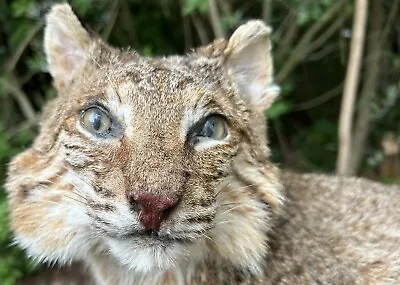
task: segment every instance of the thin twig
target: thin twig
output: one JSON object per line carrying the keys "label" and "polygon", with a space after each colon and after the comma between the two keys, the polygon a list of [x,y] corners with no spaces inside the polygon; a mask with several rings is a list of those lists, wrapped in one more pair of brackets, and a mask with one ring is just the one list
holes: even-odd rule
{"label": "thin twig", "polygon": [[120,10],[120,1],[118,0],[114,0],[114,2],[111,10],[111,17],[102,33],[102,37],[105,41],[106,40],[108,39],[115,24]]}
{"label": "thin twig", "polygon": [[27,33],[23,40],[19,45],[11,58],[6,64],[4,69],[4,73],[6,74],[12,72],[19,61],[23,53],[36,34],[40,31],[43,26],[44,22],[40,21],[34,25]]}
{"label": "thin twig", "polygon": [[262,17],[263,21],[267,23],[271,21],[272,9],[272,0],[264,0],[262,6]]}
{"label": "thin twig", "polygon": [[311,26],[299,41],[285,65],[283,67],[278,73],[276,77],[277,82],[283,82],[291,72],[296,66],[299,61],[307,54],[308,50],[307,46],[313,38],[323,27],[331,18],[341,10],[343,6],[346,2],[345,0],[340,0],[330,7],[322,16],[322,17]]}
{"label": "thin twig", "polygon": [[337,43],[333,43],[328,45],[327,45],[322,49],[312,54],[309,54],[307,57],[307,61],[318,61],[325,57],[329,54],[333,52],[338,49],[339,49],[339,47]]}
{"label": "thin twig", "polygon": [[289,26],[292,27],[295,19],[296,18],[295,11],[296,10],[290,10],[285,17],[281,23],[275,30],[272,36],[273,36],[273,39],[281,39],[283,33]]}
{"label": "thin twig", "polygon": [[339,17],[338,17],[334,23],[318,38],[313,42],[308,45],[308,49],[307,54],[308,54],[314,51],[325,44],[331,37],[331,36],[341,28],[344,21],[347,17],[349,13],[344,13]]}
{"label": "thin twig", "polygon": [[36,116],[35,113],[34,109],[29,100],[27,99],[28,97],[16,81],[15,77],[11,75],[6,76],[8,77],[4,77],[0,79],[0,84],[2,84],[5,88],[14,98],[18,103],[25,118],[29,121],[34,121]]}
{"label": "thin twig", "polygon": [[201,44],[204,45],[210,42],[207,34],[202,23],[200,18],[199,17],[196,13],[197,12],[194,12],[190,14],[195,28],[198,34]]}
{"label": "thin twig", "polygon": [[306,102],[301,103],[297,105],[293,106],[290,112],[295,112],[307,110],[311,108],[313,108],[322,104],[328,101],[338,95],[339,95],[343,88],[343,83],[341,83],[341,84],[315,98]]}
{"label": "thin twig", "polygon": [[183,16],[183,20],[182,18],[184,36],[185,50],[185,52],[189,51],[193,46],[192,33],[188,16],[184,15]]}
{"label": "thin twig", "polygon": [[38,126],[40,118],[40,114],[36,115],[35,119],[30,121],[25,121],[15,126],[13,126],[7,129],[6,134],[6,138],[9,140],[16,136],[17,135],[23,130],[31,128],[36,127]]}
{"label": "thin twig", "polygon": [[292,45],[293,40],[294,40],[298,30],[298,25],[295,23],[296,19],[299,8],[291,10],[285,18],[281,25],[280,25],[275,33],[273,33],[273,39],[278,45],[277,51],[276,55],[277,61],[281,61],[283,56],[287,54],[287,52]]}
{"label": "thin twig", "polygon": [[214,34],[216,37],[217,38],[224,38],[224,32],[221,26],[221,22],[217,5],[215,1],[216,0],[209,0],[209,4],[210,10],[209,8],[211,23],[213,28]]}
{"label": "thin twig", "polygon": [[234,9],[232,9],[230,0],[219,0],[218,2],[220,5],[222,11],[225,16],[232,16],[233,12],[231,11]]}
{"label": "thin twig", "polygon": [[381,44],[386,43],[390,28],[393,26],[393,22],[396,18],[396,15],[398,15],[399,6],[400,2],[399,0],[395,0],[392,6],[391,7],[389,16],[382,33],[380,39]]}
{"label": "thin twig", "polygon": [[363,75],[364,79],[358,101],[357,116],[354,122],[354,126],[352,134],[351,149],[351,159],[349,159],[347,168],[348,174],[355,175],[360,167],[364,153],[367,138],[370,132],[370,128],[372,115],[372,104],[377,94],[377,89],[379,85],[379,76],[381,68],[382,43],[380,42],[382,30],[383,8],[380,0],[371,0],[371,11],[374,11],[374,16],[370,18],[370,22],[367,43],[367,56],[363,58],[365,66]]}

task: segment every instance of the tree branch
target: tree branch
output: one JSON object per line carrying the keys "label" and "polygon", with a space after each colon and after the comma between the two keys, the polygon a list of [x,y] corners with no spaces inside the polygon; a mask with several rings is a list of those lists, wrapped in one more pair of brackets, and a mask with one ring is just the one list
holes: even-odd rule
{"label": "tree branch", "polygon": [[324,57],[333,52],[339,48],[336,42],[331,44],[327,45],[323,48],[316,52],[308,55],[307,57],[307,61],[318,61],[322,59]]}
{"label": "tree branch", "polygon": [[201,21],[201,20],[198,15],[195,12],[190,14],[193,21],[193,23],[199,37],[201,44],[204,45],[210,42],[207,34]]}
{"label": "tree branch", "polygon": [[267,23],[271,21],[272,7],[272,0],[264,0],[262,6],[262,18],[265,23]]}
{"label": "tree branch", "polygon": [[390,15],[389,13],[388,19],[382,32],[381,37],[379,41],[382,43],[386,42],[388,37],[389,31],[392,26],[394,19],[396,19],[396,15],[398,15],[399,6],[400,2],[399,0],[395,0],[390,10]]}
{"label": "tree branch", "polygon": [[339,120],[339,151],[336,168],[337,173],[341,175],[349,175],[349,166],[352,137],[352,121],[354,105],[358,83],[362,56],[363,52],[364,41],[368,8],[368,0],[356,0],[354,11],[353,28],[353,35],[351,43],[349,60],[347,67],[344,89]]}
{"label": "tree branch", "polygon": [[338,17],[334,23],[326,30],[325,30],[323,34],[311,43],[308,45],[308,49],[306,53],[307,54],[309,54],[325,44],[334,33],[335,33],[341,28],[344,21],[347,17],[349,13],[343,13],[342,15]]}
{"label": "tree branch", "polygon": [[[274,39],[281,39],[277,42],[279,47],[277,50],[276,56],[277,62],[281,62],[283,57],[287,54],[287,52],[292,45],[293,42],[297,34],[298,29],[298,25],[295,23],[297,16],[297,10],[292,10],[282,23],[278,28],[276,33],[274,33]],[[284,29],[285,33],[283,34]]]}
{"label": "tree branch", "polygon": [[338,95],[339,95],[343,88],[343,84],[342,83],[332,89],[313,99],[306,102],[301,103],[292,107],[292,110],[289,112],[294,112],[303,111],[320,105],[324,103]]}
{"label": "tree branch", "polygon": [[311,41],[314,37],[331,18],[338,12],[339,12],[342,7],[347,1],[343,0],[340,0],[333,5],[325,12],[321,18],[312,25],[299,41],[288,60],[281,70],[278,73],[276,77],[277,82],[283,82],[296,66],[300,60],[306,56],[308,50],[307,46]]}
{"label": "tree branch", "polygon": [[32,40],[36,34],[40,31],[44,24],[41,20],[40,22],[36,23],[27,33],[24,39],[23,40],[19,45],[15,51],[13,56],[11,58],[6,64],[4,69],[4,73],[6,74],[12,72],[26,48]]}
{"label": "tree branch", "polygon": [[102,38],[106,41],[109,37],[114,26],[116,22],[117,17],[119,13],[120,5],[120,1],[118,0],[114,0],[114,2],[111,10],[111,17],[109,21],[107,21],[107,24],[105,28],[102,33]]}
{"label": "tree branch", "polygon": [[210,10],[209,9],[210,15],[210,17],[214,33],[215,37],[218,38],[224,38],[224,32],[221,26],[221,23],[218,8],[216,3],[215,0],[209,0],[209,4]]}
{"label": "tree branch", "polygon": [[294,23],[296,19],[297,15],[298,8],[296,9],[292,9],[289,11],[284,19],[276,30],[272,35],[274,40],[283,38],[283,36],[282,36],[284,31],[287,30],[287,27],[291,27],[292,28],[296,26]]}
{"label": "tree branch", "polygon": [[16,78],[14,76],[10,75],[8,76],[0,79],[1,81],[0,82],[5,88],[14,98],[17,102],[20,107],[22,112],[24,116],[29,122],[34,121],[36,117],[34,109],[31,104],[29,100],[27,99],[28,97],[16,82]]}
{"label": "tree branch", "polygon": [[370,17],[371,25],[370,33],[368,39],[367,51],[368,55],[365,64],[365,76],[363,86],[361,90],[357,116],[353,133],[354,140],[352,141],[351,152],[352,156],[348,163],[348,174],[353,175],[357,173],[363,157],[367,137],[370,131],[371,115],[371,104],[376,96],[378,81],[381,65],[381,48],[382,44],[380,41],[381,36],[382,14],[382,7],[379,0],[372,0],[372,4],[371,11],[374,11],[374,17]]}

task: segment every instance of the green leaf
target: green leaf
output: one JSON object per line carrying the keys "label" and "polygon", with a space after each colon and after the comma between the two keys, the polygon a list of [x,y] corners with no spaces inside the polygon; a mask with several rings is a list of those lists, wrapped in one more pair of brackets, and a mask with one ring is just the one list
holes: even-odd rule
{"label": "green leaf", "polygon": [[208,11],[209,9],[209,5],[207,0],[186,0],[183,7],[183,15],[187,15],[195,11],[196,10],[198,10],[203,13]]}
{"label": "green leaf", "polygon": [[30,71],[35,72],[41,71],[42,72],[46,72],[46,61],[44,57],[38,56],[34,56],[36,57],[31,57],[26,59],[26,63]]}
{"label": "green leaf", "polygon": [[29,0],[13,0],[11,6],[11,10],[14,17],[18,17],[27,16],[35,9],[35,1]]}
{"label": "green leaf", "polygon": [[291,109],[291,107],[290,103],[284,100],[280,100],[282,101],[277,101],[277,102],[273,104],[267,112],[267,117],[272,120],[276,119],[285,114]]}

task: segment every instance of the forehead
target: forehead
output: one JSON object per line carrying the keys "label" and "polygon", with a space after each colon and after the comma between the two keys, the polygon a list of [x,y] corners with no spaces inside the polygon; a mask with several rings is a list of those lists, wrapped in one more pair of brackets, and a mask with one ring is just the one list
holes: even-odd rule
{"label": "forehead", "polygon": [[176,57],[162,58],[139,58],[116,65],[111,63],[106,69],[101,69],[99,76],[103,86],[100,98],[110,104],[128,107],[133,112],[138,115],[148,117],[161,116],[155,110],[163,110],[162,115],[167,119],[178,113],[183,113],[185,109],[206,107],[213,109],[226,105],[228,109],[232,102],[228,102],[232,91],[223,79],[223,75],[218,62],[201,58]]}
{"label": "forehead", "polygon": [[[81,86],[91,86],[79,96],[84,105],[86,101],[95,100],[99,101],[128,128],[132,128],[145,130],[163,128],[167,125],[186,128],[194,122],[212,113],[216,113],[229,117],[234,117],[238,115],[240,103],[234,95],[234,90],[226,79],[218,61],[200,57],[175,56],[163,58],[144,58],[138,57],[123,61],[110,61],[90,75],[93,79],[87,79]],[[92,81],[89,85],[86,81]]]}
{"label": "forehead", "polygon": [[[137,61],[129,62],[120,69],[118,73],[114,74],[113,78],[105,78],[108,82],[108,100],[112,93],[118,93],[112,95],[119,95],[118,101],[129,105],[139,113],[143,115],[149,115],[154,114],[155,108],[162,108],[166,111],[171,110],[177,111],[186,105],[205,94],[212,84],[206,84],[198,82],[200,76],[196,77],[190,69],[185,64],[184,59],[174,58],[171,59],[166,58],[162,59],[141,59]],[[166,115],[170,113],[166,112]]]}

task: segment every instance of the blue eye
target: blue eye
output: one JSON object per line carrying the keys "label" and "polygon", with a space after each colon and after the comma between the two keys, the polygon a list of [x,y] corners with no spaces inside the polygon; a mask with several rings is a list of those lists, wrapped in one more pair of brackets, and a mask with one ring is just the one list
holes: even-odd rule
{"label": "blue eye", "polygon": [[96,135],[106,135],[110,133],[112,125],[112,121],[109,115],[104,112],[104,111],[97,107],[91,107],[83,112],[82,115],[81,120],[83,125],[87,130]]}
{"label": "blue eye", "polygon": [[195,135],[198,137],[203,137],[212,139],[217,140],[221,140],[226,138],[228,134],[228,130],[227,123],[225,119],[219,116],[211,115],[213,116],[208,117],[207,119],[202,126],[200,131]]}

